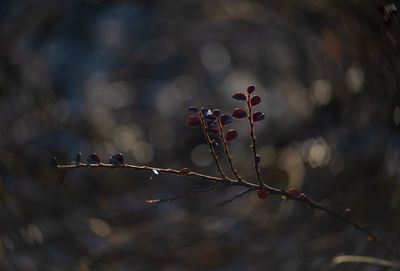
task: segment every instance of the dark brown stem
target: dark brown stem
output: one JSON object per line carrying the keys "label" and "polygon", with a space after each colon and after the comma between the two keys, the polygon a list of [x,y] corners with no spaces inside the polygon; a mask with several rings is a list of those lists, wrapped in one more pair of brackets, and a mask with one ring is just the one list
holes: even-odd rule
{"label": "dark brown stem", "polygon": [[147,200],[144,202],[151,204],[157,204],[165,202],[169,202],[174,201],[180,199],[187,198],[199,195],[204,195],[209,193],[210,192],[220,190],[226,187],[231,185],[227,184],[224,184],[222,185],[216,185],[203,189],[192,191],[174,196],[175,197],[167,198],[155,199]]}
{"label": "dark brown stem", "polygon": [[63,171],[75,169],[80,168],[90,168],[95,169],[102,168],[113,169],[117,168],[124,169],[129,169],[143,171],[148,171],[169,174],[180,176],[196,177],[197,178],[215,182],[225,183],[234,185],[238,182],[234,179],[219,177],[211,176],[195,172],[187,168],[176,169],[168,168],[161,168],[149,166],[141,165],[137,165],[125,164],[117,166],[110,164],[103,163],[97,164],[91,164],[81,163],[78,165],[75,164],[57,165],[57,168]]}
{"label": "dark brown stem", "polygon": [[224,133],[223,126],[219,118],[217,120],[217,124],[219,128],[220,133],[220,137],[223,144],[224,151],[228,160],[230,168],[239,182],[243,181],[242,180],[241,176],[238,173],[235,167],[234,167],[231,155],[227,142],[226,138]]}
{"label": "dark brown stem", "polygon": [[249,192],[253,190],[255,190],[255,188],[247,188],[245,189],[239,193],[232,197],[216,205],[216,207],[220,207],[232,202],[237,199],[241,197]]}
{"label": "dark brown stem", "polygon": [[207,130],[207,126],[205,122],[205,119],[203,113],[199,112],[200,117],[201,125],[205,139],[207,143],[209,150],[210,153],[217,167],[218,171],[222,177],[222,178],[227,179],[229,179],[225,174],[223,171],[218,159],[218,157],[213,146],[213,142],[211,139]]}
{"label": "dark brown stem", "polygon": [[254,166],[259,186],[261,188],[265,187],[265,185],[262,181],[259,166],[259,160],[257,156],[256,139],[254,128],[254,121],[252,115],[252,106],[250,102],[250,95],[249,93],[247,98],[248,116],[248,120],[250,128],[251,145],[252,153],[253,151]]}
{"label": "dark brown stem", "polygon": [[[232,201],[252,190],[259,189],[260,186],[244,180],[240,182],[228,177],[217,177],[195,172],[187,168],[178,169],[166,168],[160,168],[148,166],[144,166],[125,164],[119,166],[115,166],[111,164],[106,164],[102,163],[98,164],[88,164],[82,163],[78,164],[74,163],[72,164],[60,165],[56,165],[57,169],[63,171],[72,170],[80,168],[91,168],[95,169],[102,168],[112,169],[116,168],[147,171],[152,172],[156,172],[181,176],[195,177],[204,180],[226,184],[226,186],[239,186],[247,188],[250,191],[245,190],[241,193],[234,197]],[[395,249],[381,239],[368,228],[362,226],[350,218],[319,204],[303,194],[297,197],[292,196],[285,190],[267,186],[263,187],[268,191],[270,195],[278,195],[288,200],[294,200],[305,205],[310,208],[317,209],[332,216],[333,217],[346,223],[353,226],[356,230],[365,234],[370,240],[374,242],[386,251],[389,255],[393,256],[400,264],[400,257]]]}

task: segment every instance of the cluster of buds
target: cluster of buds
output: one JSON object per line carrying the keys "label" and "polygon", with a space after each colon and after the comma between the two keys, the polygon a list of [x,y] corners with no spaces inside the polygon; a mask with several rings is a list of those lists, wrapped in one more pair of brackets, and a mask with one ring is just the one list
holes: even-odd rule
{"label": "cluster of buds", "polygon": [[[222,114],[220,109],[213,109],[213,110],[203,107],[202,106],[200,110],[195,107],[191,107],[187,110],[193,114],[188,117],[186,123],[188,127],[193,128],[201,127],[203,122],[205,129],[209,132],[219,134],[220,132],[219,126],[223,127],[232,123],[233,120],[231,116],[227,114]],[[234,129],[229,129],[224,136],[227,141],[230,141],[236,139],[239,133]]]}
{"label": "cluster of buds", "polygon": [[[215,162],[221,177],[210,176],[193,171],[187,168],[178,169],[164,168],[157,168],[150,166],[142,166],[125,164],[123,155],[120,153],[113,154],[109,159],[109,163],[102,163],[100,157],[95,153],[88,155],[86,159],[87,163],[81,163],[81,158],[82,154],[78,153],[75,160],[71,164],[63,165],[58,164],[56,158],[53,159],[53,164],[60,170],[60,178],[62,183],[67,170],[84,167],[89,168],[110,168],[119,167],[128,168],[136,170],[143,170],[152,171],[156,176],[159,172],[177,175],[184,175],[212,181],[220,183],[207,188],[190,192],[170,198],[164,199],[147,200],[148,203],[158,203],[171,201],[196,195],[203,195],[212,191],[217,191],[229,186],[241,186],[247,189],[216,206],[221,206],[238,198],[251,191],[257,190],[257,196],[261,199],[265,199],[272,195],[280,195],[285,200],[295,200],[304,204],[310,208],[318,209],[339,219],[351,225],[359,231],[364,233],[368,236],[368,240],[374,241],[382,247],[392,255],[397,255],[398,251],[380,239],[367,227],[362,226],[351,219],[352,211],[349,207],[342,212],[332,210],[311,199],[302,192],[294,188],[286,190],[273,187],[266,184],[262,181],[258,165],[261,160],[261,156],[257,153],[255,132],[254,127],[255,123],[264,119],[266,114],[258,111],[253,112],[253,108],[261,103],[261,98],[253,94],[255,90],[255,86],[248,86],[246,95],[244,92],[238,92],[232,95],[232,98],[245,104],[245,109],[238,107],[233,110],[231,114],[223,114],[220,109],[215,109],[190,107],[188,111],[192,114],[187,118],[186,125],[192,128],[201,127],[211,154]],[[232,162],[232,158],[227,143],[238,137],[238,132],[232,128],[226,131],[223,129],[228,125],[232,124],[234,119],[247,119],[249,124],[251,144],[250,147],[253,153],[254,163],[254,168],[257,175],[258,184],[252,183],[245,180],[240,177]],[[210,133],[213,133],[222,143],[230,168],[235,176],[235,178],[230,178],[224,173],[215,150],[219,144],[214,144],[216,140],[210,138]],[[393,6],[386,7],[386,12],[391,12],[398,11]]]}
{"label": "cluster of buds", "polygon": [[[109,164],[113,165],[114,166],[121,166],[125,164],[123,155],[121,153],[117,153],[109,157]],[[92,165],[99,165],[101,164],[101,160],[99,156],[95,153],[91,153],[87,158],[86,160],[87,164]],[[77,152],[76,158],[74,163],[78,166],[81,164],[81,158],[82,154],[80,151],[78,154]],[[57,159],[55,158],[53,158],[53,162],[57,167]]]}
{"label": "cluster of buds", "polygon": [[[252,96],[253,92],[255,91],[255,87],[250,85],[247,89],[247,95],[241,92],[238,92],[233,95],[232,98],[239,101],[245,101],[247,104],[249,114],[251,114],[251,108],[257,105],[261,103],[261,98],[257,95]],[[253,113],[251,117],[249,116],[248,115],[246,111],[241,108],[237,108],[232,112],[232,116],[238,119],[240,119],[248,117],[250,121],[255,122],[263,120],[265,118],[265,114],[257,111]]]}
{"label": "cluster of buds", "polygon": [[[262,102],[259,95],[253,95],[255,91],[255,86],[250,86],[246,88],[247,94],[239,91],[231,96],[235,100],[245,102],[247,110],[240,107],[234,109],[231,114],[224,114],[218,109],[211,109],[204,107],[199,108],[191,106],[188,110],[191,114],[187,119],[186,123],[188,127],[193,128],[201,127],[206,137],[207,143],[210,145],[208,133],[214,133],[219,135],[223,143],[226,154],[232,170],[239,181],[240,181],[240,177],[237,172],[232,163],[229,150],[226,143],[235,139],[238,137],[238,130],[231,128],[225,132],[224,127],[232,123],[234,118],[237,119],[248,119],[250,128],[251,148],[253,152],[256,172],[260,188],[257,194],[259,198],[266,199],[269,193],[262,183],[259,170],[258,165],[261,160],[261,156],[257,154],[256,147],[256,139],[254,129],[254,124],[259,121],[263,120],[265,117],[265,113],[257,111],[253,112],[253,108]],[[219,165],[218,160],[212,147],[209,148],[220,171],[221,175],[224,175]]]}

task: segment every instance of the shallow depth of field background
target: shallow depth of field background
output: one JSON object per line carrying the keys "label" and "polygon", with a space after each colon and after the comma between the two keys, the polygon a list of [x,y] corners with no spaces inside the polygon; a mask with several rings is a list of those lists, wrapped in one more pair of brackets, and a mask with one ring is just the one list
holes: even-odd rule
{"label": "shallow depth of field background", "polygon": [[[400,170],[400,87],[400,24],[398,20],[385,27],[376,1],[291,1],[216,0],[160,1],[12,1],[0,3],[0,151],[0,270],[166,270],[379,270],[371,267],[348,265],[329,269],[332,258],[344,254],[366,255],[390,259],[386,253],[351,227],[304,206],[275,197],[262,201],[253,193],[220,208],[214,206],[242,190],[231,188],[199,197],[154,206],[145,204],[145,199],[168,197],[191,190],[207,187],[209,183],[187,178],[124,170],[78,170],[67,173],[64,184],[60,184],[58,173],[49,163],[54,155],[63,163],[73,161],[77,152],[81,151],[84,159],[94,151],[106,162],[112,153],[122,152],[129,163],[178,168],[186,167],[212,175],[217,173],[198,130],[186,128],[187,106],[207,106],[229,112],[241,104],[229,97],[252,83],[263,100],[257,109],[266,113],[266,119],[256,124],[257,137],[262,157],[262,177],[269,184],[283,188],[296,187],[318,201],[336,210],[353,209],[353,217],[395,245],[400,244]],[[246,121],[232,123],[241,136],[231,145],[235,163],[243,178],[254,180]]]}

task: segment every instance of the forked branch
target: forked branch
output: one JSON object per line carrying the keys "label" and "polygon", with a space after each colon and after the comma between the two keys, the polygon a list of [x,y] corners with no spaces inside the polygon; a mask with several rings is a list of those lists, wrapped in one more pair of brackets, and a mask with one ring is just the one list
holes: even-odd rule
{"label": "forked branch", "polygon": [[[231,115],[221,114],[219,109],[212,110],[205,108],[198,109],[194,107],[188,108],[193,114],[187,118],[187,125],[192,128],[201,128],[210,153],[218,170],[220,177],[208,175],[194,171],[188,168],[175,169],[171,168],[161,168],[150,166],[125,164],[123,156],[119,153],[111,156],[109,163],[101,163],[100,158],[94,153],[88,156],[87,163],[81,163],[81,156],[79,152],[75,162],[70,164],[58,164],[56,159],[54,159],[55,166],[60,170],[61,176],[65,176],[65,171],[83,168],[102,169],[100,168],[113,169],[117,168],[143,171],[147,171],[156,174],[161,173],[195,178],[211,182],[214,184],[204,189],[187,192],[170,198],[147,200],[147,203],[155,204],[165,202],[191,197],[198,195],[202,195],[228,187],[240,187],[245,188],[241,192],[217,205],[222,206],[235,200],[256,189],[259,199],[265,199],[271,195],[275,195],[279,196],[285,200],[294,200],[310,208],[319,210],[354,227],[358,231],[364,233],[370,240],[374,242],[382,248],[390,255],[396,259],[396,263],[400,263],[400,257],[397,250],[388,243],[381,239],[369,228],[361,225],[351,218],[349,208],[342,212],[335,211],[314,201],[299,190],[291,188],[287,190],[276,188],[266,184],[262,180],[259,165],[261,158],[257,152],[255,131],[254,127],[255,123],[264,119],[264,113],[256,111],[254,113],[252,108],[261,102],[261,97],[252,95],[255,89],[253,85],[247,88],[247,95],[239,92],[232,96],[235,100],[244,101],[247,106],[247,112],[241,108],[236,108]],[[254,160],[254,165],[257,181],[253,182],[241,178],[233,164],[232,158],[227,141],[233,140],[238,136],[238,132],[234,129],[230,129],[225,133],[223,127],[232,122],[232,117],[239,119],[247,118],[249,125],[251,145],[251,149]],[[219,134],[229,166],[236,178],[229,178],[224,172],[217,154],[215,141],[211,138],[210,133],[215,133]]]}

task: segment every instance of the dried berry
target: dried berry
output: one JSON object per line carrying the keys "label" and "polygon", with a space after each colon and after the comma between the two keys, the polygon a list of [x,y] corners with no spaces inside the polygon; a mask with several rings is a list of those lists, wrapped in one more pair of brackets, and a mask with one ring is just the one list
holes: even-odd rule
{"label": "dried berry", "polygon": [[216,117],[220,117],[221,113],[222,112],[218,109],[214,109],[213,112],[213,113]]}
{"label": "dried berry", "polygon": [[238,92],[233,95],[232,96],[233,99],[240,101],[245,101],[246,99],[246,95],[240,92]]}
{"label": "dried berry", "polygon": [[251,107],[252,106],[258,105],[261,101],[261,98],[258,96],[253,96],[250,100]]}
{"label": "dried berry", "polygon": [[225,136],[226,140],[229,141],[236,139],[238,135],[238,133],[235,129],[231,129],[229,130],[228,130]]}
{"label": "dried berry", "polygon": [[199,117],[197,116],[192,115],[188,117],[186,123],[188,127],[193,128],[199,127],[201,125],[201,121]]}
{"label": "dried berry", "polygon": [[258,112],[258,111],[254,113],[253,116],[253,120],[254,122],[263,120],[265,118],[265,114],[261,112]]}
{"label": "dried berry", "polygon": [[236,108],[232,113],[232,116],[236,118],[241,119],[247,117],[247,114],[245,110],[244,112],[244,110],[240,108]]}
{"label": "dried berry", "polygon": [[250,94],[254,92],[255,90],[255,86],[251,85],[252,86],[248,86],[247,91],[248,94]]}
{"label": "dried berry", "polygon": [[298,190],[293,188],[289,188],[287,192],[288,192],[289,196],[296,198],[300,196],[302,193]]}
{"label": "dried berry", "polygon": [[122,154],[121,153],[117,153],[117,154],[112,155],[110,158],[109,162],[114,166],[119,166],[124,164],[124,158]]}
{"label": "dried berry", "polygon": [[259,189],[257,192],[257,196],[261,199],[266,199],[268,197],[269,193],[266,189],[262,188],[263,189]]}
{"label": "dried berry", "polygon": [[223,126],[232,123],[233,120],[231,116],[226,114],[222,114],[220,118],[221,123]]}
{"label": "dried berry", "polygon": [[96,153],[93,153],[89,155],[87,159],[87,163],[90,164],[98,164],[100,163],[100,159]]}
{"label": "dried berry", "polygon": [[197,108],[193,106],[192,106],[188,108],[188,111],[193,113],[198,112],[198,108]]}

